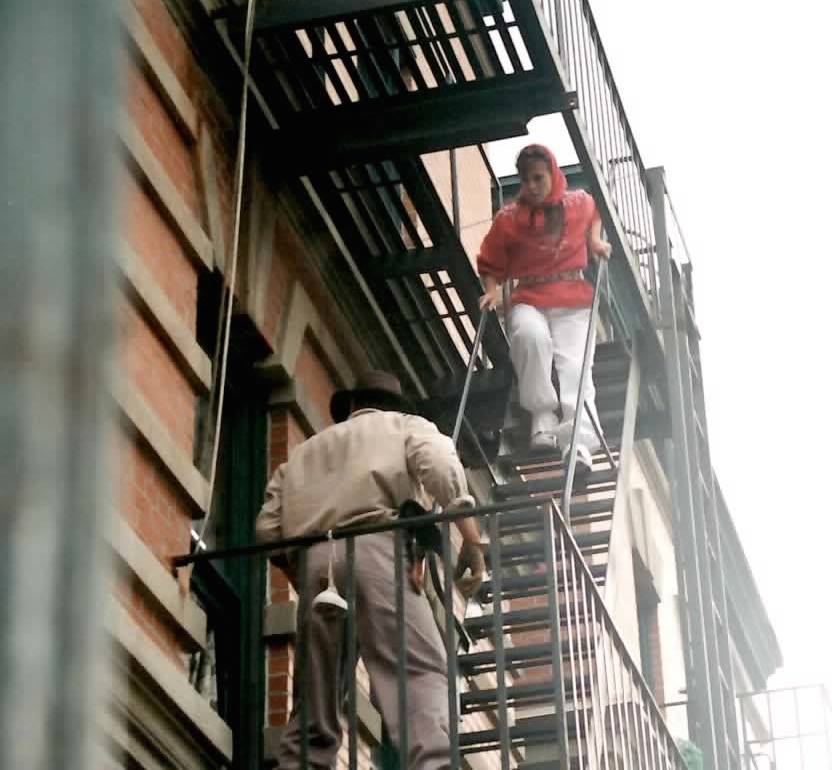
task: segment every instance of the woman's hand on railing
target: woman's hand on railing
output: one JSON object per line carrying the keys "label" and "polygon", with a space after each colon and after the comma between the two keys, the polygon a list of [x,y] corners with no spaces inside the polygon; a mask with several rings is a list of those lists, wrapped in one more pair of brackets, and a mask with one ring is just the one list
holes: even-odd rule
{"label": "woman's hand on railing", "polygon": [[481,310],[493,310],[500,303],[501,297],[500,287],[497,285],[487,287],[485,293],[480,297],[479,306]]}
{"label": "woman's hand on railing", "polygon": [[610,243],[599,236],[598,238],[592,238],[589,244],[590,250],[597,258],[609,259],[612,253],[612,247]]}

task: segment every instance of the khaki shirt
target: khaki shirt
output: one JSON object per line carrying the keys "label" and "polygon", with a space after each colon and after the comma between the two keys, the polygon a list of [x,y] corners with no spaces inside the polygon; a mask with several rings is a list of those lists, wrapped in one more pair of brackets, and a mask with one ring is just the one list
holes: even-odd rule
{"label": "khaki shirt", "polygon": [[425,492],[444,507],[468,491],[462,465],[450,439],[439,432],[435,425],[419,417],[396,412],[364,409],[355,412],[346,421],[327,428],[294,449],[289,460],[278,468],[267,485],[266,498],[258,517],[256,526],[258,542],[296,536],[358,524],[390,520],[405,499],[423,500]]}

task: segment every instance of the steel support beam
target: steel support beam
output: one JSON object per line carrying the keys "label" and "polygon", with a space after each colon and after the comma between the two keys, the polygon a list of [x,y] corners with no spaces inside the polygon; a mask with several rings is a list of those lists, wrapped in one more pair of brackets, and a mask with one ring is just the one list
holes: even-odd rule
{"label": "steel support beam", "polygon": [[255,19],[255,33],[260,33],[280,28],[313,26],[344,18],[354,17],[363,14],[383,12],[392,12],[410,7],[425,5],[423,0],[260,0]]}
{"label": "steel support beam", "polygon": [[[558,93],[540,78],[517,75],[500,84],[491,81],[451,86],[374,101],[335,107],[326,113],[319,113],[283,122],[274,135],[274,147],[280,158],[281,168],[290,168],[296,173],[362,162],[417,155],[492,141],[526,134],[529,120],[538,115],[569,111],[578,107],[575,92]],[[298,146],[315,146],[315,153],[296,153]]]}
{"label": "steel support beam", "polygon": [[423,249],[412,250],[392,257],[377,260],[372,265],[370,269],[374,275],[383,278],[396,278],[419,275],[425,273],[447,269],[449,264],[447,259],[440,250],[434,247]]}
{"label": "steel support beam", "polygon": [[648,188],[653,215],[660,281],[660,321],[666,358],[669,405],[673,432],[672,517],[681,608],[682,631],[686,646],[685,661],[688,696],[688,719],[691,736],[703,751],[706,767],[719,768],[718,759],[720,755],[712,708],[711,667],[715,661],[709,658],[705,613],[711,613],[710,596],[702,596],[702,571],[709,568],[708,562],[701,564],[695,517],[694,485],[699,481],[692,479],[685,401],[684,375],[681,360],[681,336],[685,333],[678,328],[678,318],[673,287],[673,274],[664,202],[665,188],[663,168],[654,168],[647,171]]}
{"label": "steel support beam", "polygon": [[0,131],[0,244],[4,274],[0,286],[0,508],[4,525],[0,543],[0,767],[27,770],[42,768],[80,770],[117,764],[101,754],[95,728],[104,704],[101,687],[110,674],[103,624],[110,586],[106,569],[104,532],[111,510],[113,420],[110,381],[113,330],[112,303],[115,270],[114,205],[118,68],[119,4],[101,0],[72,4],[61,0],[3,0],[0,30],[0,96],[7,107]]}

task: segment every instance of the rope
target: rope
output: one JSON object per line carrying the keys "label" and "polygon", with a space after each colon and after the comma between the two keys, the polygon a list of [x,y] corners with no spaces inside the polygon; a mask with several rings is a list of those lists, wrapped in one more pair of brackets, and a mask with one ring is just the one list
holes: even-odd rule
{"label": "rope", "polygon": [[[197,536],[196,548],[204,547],[203,537],[211,518],[221,437],[227,375],[227,369],[234,295],[236,284],[241,224],[242,197],[245,165],[249,84],[249,72],[256,0],[248,0],[245,31],[243,78],[243,87],[241,101],[239,134],[236,155],[234,189],[234,215],[230,264],[225,267],[228,278],[227,300],[221,304],[220,313],[224,310],[225,316],[221,331],[222,346],[219,363],[218,388],[218,401],[208,483],[208,492],[206,504],[206,514]],[[223,301],[227,296],[223,290]]]}

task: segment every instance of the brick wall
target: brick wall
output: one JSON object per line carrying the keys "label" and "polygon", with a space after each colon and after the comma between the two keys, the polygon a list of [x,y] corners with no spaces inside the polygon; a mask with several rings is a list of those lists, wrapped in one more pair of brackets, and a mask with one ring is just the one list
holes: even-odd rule
{"label": "brick wall", "polygon": [[[130,726],[135,734],[144,731],[173,755],[172,740],[183,757],[182,766],[218,767],[229,764],[230,740],[206,702],[192,696],[187,679],[187,656],[207,645],[205,614],[188,591],[188,570],[174,574],[170,558],[189,549],[191,527],[203,517],[208,484],[194,460],[199,454],[197,422],[212,385],[212,349],[202,349],[197,339],[200,286],[228,270],[231,238],[236,99],[218,93],[194,52],[195,48],[163,0],[132,0],[126,4],[125,91],[121,188],[124,292],[118,308],[121,348],[119,393],[124,429],[119,438],[120,473],[117,499],[122,521],[139,543],[129,554],[123,543],[114,546],[124,567],[113,594],[131,622],[130,635],[142,637],[138,646],[122,639],[130,655],[144,654],[143,670],[165,672],[147,686],[167,692],[144,724]],[[268,418],[268,465],[271,472],[312,432],[329,424],[328,403],[332,392],[350,381],[368,357],[336,311],[333,299],[310,266],[308,251],[321,239],[297,226],[290,197],[270,175],[263,148],[251,147],[235,310],[256,340],[252,348],[263,352],[265,369],[281,372],[274,384],[276,395],[292,384],[300,396],[273,399]],[[475,149],[460,151],[465,242],[473,257],[490,215],[490,192]],[[291,708],[293,648],[290,643],[269,643],[263,664],[267,682],[265,725],[283,726]],[[268,573],[267,602],[287,602],[296,598],[284,573],[271,566]],[[143,756],[127,741],[125,767],[162,767]],[[370,745],[362,741],[359,751],[362,768],[369,765]],[[359,667],[359,691],[369,698],[366,672]],[[427,160],[439,180],[443,160]],[[339,758],[339,766],[346,766],[346,745]],[[450,208],[449,187],[440,188]],[[177,724],[177,736],[167,729]]]}

